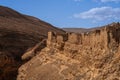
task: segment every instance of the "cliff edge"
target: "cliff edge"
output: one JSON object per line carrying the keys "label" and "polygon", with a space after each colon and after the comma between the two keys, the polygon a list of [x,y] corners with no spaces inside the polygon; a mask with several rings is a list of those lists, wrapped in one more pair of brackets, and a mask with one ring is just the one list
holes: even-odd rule
{"label": "cliff edge", "polygon": [[19,74],[17,78],[17,80],[119,80],[120,78],[120,23],[113,23],[108,25],[107,25],[102,28],[89,32],[79,34],[75,33],[55,34],[57,33],[51,32],[49,32],[48,35],[47,44],[46,42],[47,47],[46,47],[34,57],[29,61],[23,65],[19,68]]}

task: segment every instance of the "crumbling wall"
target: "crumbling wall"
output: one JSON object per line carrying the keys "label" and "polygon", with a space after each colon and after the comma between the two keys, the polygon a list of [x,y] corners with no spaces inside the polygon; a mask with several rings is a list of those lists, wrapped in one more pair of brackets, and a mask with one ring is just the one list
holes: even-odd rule
{"label": "crumbling wall", "polygon": [[79,58],[78,54],[79,55],[84,54],[90,54],[95,53],[92,55],[96,55],[104,52],[117,51],[118,51],[118,49],[120,41],[120,27],[115,24],[116,25],[108,25],[108,26],[101,29],[96,30],[89,32],[79,34],[75,33],[58,34],[57,34],[53,32],[49,32],[48,34],[47,47],[52,48],[53,48],[64,51],[64,55],[65,53],[68,57],[68,55],[72,57]]}
{"label": "crumbling wall", "polygon": [[109,28],[108,26],[98,30],[96,30],[89,32],[79,34],[75,33],[71,33],[61,34],[62,35],[58,34],[57,34],[53,32],[49,32],[48,35],[47,45],[49,46],[53,46],[53,43],[60,43],[58,44],[63,43],[67,43],[79,45],[84,46],[88,46],[92,48],[100,47],[103,48],[107,49],[109,47],[115,44],[115,45],[119,45],[120,41],[120,27],[118,26],[116,25],[118,24],[113,24],[115,25],[109,25]]}
{"label": "crumbling wall", "polygon": [[[78,34],[74,33],[58,34],[51,32],[48,33],[47,45],[48,46],[41,50],[41,51],[38,55],[34,57],[29,61],[21,67],[20,66],[18,78],[17,80],[31,80],[29,79],[38,80],[63,80],[120,80],[120,25],[112,24],[113,25],[108,25],[105,27],[98,30],[95,30],[91,32],[84,33]],[[52,70],[52,74],[51,72]]]}

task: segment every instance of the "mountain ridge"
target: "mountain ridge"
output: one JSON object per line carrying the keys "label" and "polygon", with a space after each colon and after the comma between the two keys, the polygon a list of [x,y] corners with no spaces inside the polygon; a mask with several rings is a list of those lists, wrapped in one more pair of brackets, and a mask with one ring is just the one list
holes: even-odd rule
{"label": "mountain ridge", "polygon": [[[34,47],[37,43],[41,42],[42,40],[47,38],[47,32],[49,31],[53,31],[59,33],[64,33],[66,32],[52,25],[37,18],[30,16],[22,14],[10,8],[2,6],[0,6],[0,57],[0,80],[15,80],[17,75],[17,70],[21,64],[22,65],[25,62],[21,60],[21,56],[30,48]],[[42,47],[38,49],[41,49],[46,46],[40,46]],[[46,43],[42,44],[45,45],[45,44]]]}

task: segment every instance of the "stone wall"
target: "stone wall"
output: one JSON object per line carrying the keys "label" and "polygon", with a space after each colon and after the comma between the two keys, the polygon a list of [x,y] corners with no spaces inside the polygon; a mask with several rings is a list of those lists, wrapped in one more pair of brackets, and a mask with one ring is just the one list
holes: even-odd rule
{"label": "stone wall", "polygon": [[71,45],[75,44],[73,45],[85,46],[83,47],[87,46],[85,47],[89,46],[91,49],[96,48],[98,47],[102,49],[102,48],[107,49],[113,47],[118,47],[118,46],[120,42],[120,28],[119,26],[115,24],[116,25],[109,25],[109,28],[108,26],[98,30],[96,30],[89,32],[78,34],[74,33],[58,34],[57,34],[53,32],[49,32],[48,35],[47,46],[50,47],[54,46],[56,49],[55,45],[56,46],[60,44],[64,44],[65,47],[68,43]]}

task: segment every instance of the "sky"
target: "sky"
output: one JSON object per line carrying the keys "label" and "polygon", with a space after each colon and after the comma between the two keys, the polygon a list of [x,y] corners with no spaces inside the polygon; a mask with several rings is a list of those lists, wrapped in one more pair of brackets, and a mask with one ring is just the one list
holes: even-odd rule
{"label": "sky", "polygon": [[113,22],[120,22],[120,0],[0,0],[0,5],[9,7],[23,14],[25,14],[29,15],[34,16],[53,25],[60,28],[89,28],[102,26]]}

